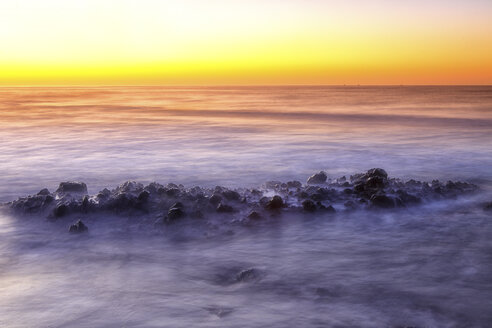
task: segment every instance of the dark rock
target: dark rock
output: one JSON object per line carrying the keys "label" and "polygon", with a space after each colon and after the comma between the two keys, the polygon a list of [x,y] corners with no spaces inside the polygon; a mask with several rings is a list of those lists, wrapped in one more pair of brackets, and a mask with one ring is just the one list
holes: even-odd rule
{"label": "dark rock", "polygon": [[143,190],[143,185],[140,183],[133,181],[127,181],[125,182],[116,188],[116,192],[121,193],[131,193],[135,194],[138,193]]}
{"label": "dark rock", "polygon": [[63,217],[63,216],[67,215],[69,211],[69,207],[65,204],[60,204],[54,209],[53,214],[55,218]]}
{"label": "dark rock", "polygon": [[252,211],[247,217],[249,218],[247,219],[254,220],[258,220],[262,218],[262,217],[258,212],[254,211]]}
{"label": "dark rock", "polygon": [[368,179],[365,185],[370,188],[383,188],[385,185],[385,179],[379,176],[373,176]]}
{"label": "dark rock", "polygon": [[43,206],[46,206],[50,204],[54,201],[54,197],[50,195],[47,195],[44,197]]}
{"label": "dark rock", "polygon": [[266,208],[270,210],[276,210],[281,209],[284,205],[284,203],[281,197],[277,195],[275,195],[270,199],[266,205]]}
{"label": "dark rock", "polygon": [[307,191],[303,191],[301,192],[300,192],[298,196],[300,199],[304,199],[309,197],[309,193],[305,192]]}
{"label": "dark rock", "polygon": [[177,202],[173,204],[170,208],[177,208],[184,209],[184,205],[180,202]]}
{"label": "dark rock", "polygon": [[221,203],[216,207],[217,212],[222,213],[230,213],[234,212],[234,208],[232,206],[225,204]]}
{"label": "dark rock", "polygon": [[111,195],[111,191],[106,188],[103,189],[103,190],[98,193],[96,197],[100,200],[104,200],[108,199]]}
{"label": "dark rock", "polygon": [[359,183],[355,185],[353,190],[358,193],[360,193],[364,191],[365,189],[365,184],[363,183]]}
{"label": "dark rock", "polygon": [[302,203],[303,210],[307,211],[308,212],[314,212],[316,210],[316,206],[313,201],[309,200],[304,200]]}
{"label": "dark rock", "polygon": [[70,193],[82,193],[86,194],[87,192],[87,187],[85,183],[81,182],[67,181],[69,182],[61,182],[56,192],[61,194]]}
{"label": "dark rock", "polygon": [[322,184],[326,182],[327,178],[327,176],[325,172],[324,171],[320,171],[320,172],[313,175],[308,178],[307,183],[310,184]]}
{"label": "dark rock", "polygon": [[72,233],[81,233],[86,232],[88,231],[88,227],[80,220],[73,224],[69,227],[69,232]]}
{"label": "dark rock", "polygon": [[240,200],[241,197],[239,193],[235,191],[231,190],[227,190],[223,192],[222,193],[222,194],[226,199],[231,200],[237,201]]}
{"label": "dark rock", "polygon": [[486,211],[492,211],[492,202],[485,204],[484,209]]}
{"label": "dark rock", "polygon": [[141,192],[140,193],[137,198],[139,200],[137,201],[143,202],[147,202],[150,196],[150,192],[145,190]]}
{"label": "dark rock", "polygon": [[165,192],[166,195],[170,197],[175,197],[179,195],[180,194],[180,190],[177,188],[170,188],[172,189],[167,189]]}
{"label": "dark rock", "polygon": [[46,188],[42,189],[41,191],[39,191],[37,195],[42,195],[47,196],[45,195],[50,195],[50,193],[48,189]]}
{"label": "dark rock", "polygon": [[216,206],[222,201],[222,197],[217,194],[213,194],[209,199],[209,201],[212,205]]}
{"label": "dark rock", "polygon": [[177,207],[171,207],[168,211],[167,217],[167,221],[170,222],[174,221],[183,217],[184,217],[184,212],[181,208]]}
{"label": "dark rock", "polygon": [[376,207],[383,208],[393,208],[395,207],[395,203],[394,199],[385,195],[374,194],[370,199],[372,205]]}
{"label": "dark rock", "polygon": [[325,196],[319,193],[315,193],[311,195],[310,198],[315,201],[320,201],[325,200]]}
{"label": "dark rock", "polygon": [[86,194],[83,199],[81,204],[81,208],[83,212],[87,212],[90,206],[90,203],[89,198]]}
{"label": "dark rock", "polygon": [[160,184],[155,182],[153,182],[148,185],[144,187],[144,190],[150,192],[148,193],[154,194],[158,193],[158,190],[164,187]]}
{"label": "dark rock", "polygon": [[369,177],[378,177],[385,178],[385,180],[388,176],[387,172],[383,169],[379,168],[373,168],[369,170],[368,170],[366,174]]}
{"label": "dark rock", "polygon": [[135,197],[130,194],[121,193],[112,198],[108,201],[107,207],[111,210],[118,212],[124,211],[127,210],[134,208],[137,202]]}

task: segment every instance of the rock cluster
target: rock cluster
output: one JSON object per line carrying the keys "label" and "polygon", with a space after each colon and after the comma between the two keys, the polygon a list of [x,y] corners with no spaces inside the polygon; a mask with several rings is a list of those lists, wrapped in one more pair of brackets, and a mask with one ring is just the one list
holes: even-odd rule
{"label": "rock cluster", "polygon": [[[268,182],[260,189],[229,189],[225,187],[205,188],[197,187],[189,188],[171,183],[164,185],[155,182],[147,185],[132,181],[126,182],[112,190],[104,189],[94,195],[88,195],[86,183],[78,182],[62,182],[54,194],[45,188],[35,195],[21,198],[7,204],[13,210],[24,213],[44,213],[49,219],[58,219],[74,214],[81,215],[98,212],[109,212],[120,215],[136,214],[141,215],[151,215],[157,218],[157,222],[168,224],[188,218],[200,219],[212,215],[253,220],[258,220],[287,211],[330,213],[366,209],[379,209],[384,210],[412,206],[439,199],[452,199],[466,193],[474,192],[478,186],[464,182],[450,182],[444,183],[439,181],[425,182],[412,180],[406,181],[388,177],[386,170],[375,168],[362,173],[336,179],[328,179],[326,172],[320,172],[310,177],[305,185],[298,181],[291,181],[284,183],[277,181]],[[79,226],[84,226],[80,221]]]}

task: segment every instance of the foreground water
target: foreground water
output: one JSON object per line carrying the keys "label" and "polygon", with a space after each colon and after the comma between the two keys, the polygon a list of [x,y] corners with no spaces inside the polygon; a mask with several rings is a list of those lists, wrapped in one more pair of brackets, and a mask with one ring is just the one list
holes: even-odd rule
{"label": "foreground water", "polygon": [[[288,87],[284,88],[5,88],[0,90],[0,201],[8,201],[48,186],[53,191],[61,180],[82,180],[88,183],[90,194],[128,180],[170,182],[204,186],[255,187],[268,180],[305,180],[311,173],[324,169],[332,178],[381,165],[394,177],[426,179],[460,179],[478,184],[482,191],[477,195],[400,210],[340,212],[335,215],[289,214],[246,225],[232,222],[233,218],[219,222],[188,220],[158,229],[138,216],[94,216],[84,219],[90,229],[88,234],[74,235],[66,233],[75,216],[51,222],[35,215],[23,219],[4,213],[0,219],[0,326],[13,327],[159,327],[163,326],[284,327],[487,327],[492,321],[492,226],[490,212],[482,211],[481,202],[492,201],[490,189],[492,157],[492,87]],[[238,274],[252,268],[254,276],[238,281]]]}

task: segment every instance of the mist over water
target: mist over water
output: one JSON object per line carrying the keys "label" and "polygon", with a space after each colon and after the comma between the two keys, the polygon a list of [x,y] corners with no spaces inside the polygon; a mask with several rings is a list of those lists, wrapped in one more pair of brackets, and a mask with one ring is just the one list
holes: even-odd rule
{"label": "mist over water", "polygon": [[[182,183],[187,186],[257,187],[268,180],[302,180],[322,169],[334,178],[381,166],[393,177],[427,180],[462,180],[479,184],[480,194],[416,207],[382,212],[368,211],[340,212],[335,215],[290,214],[246,226],[220,216],[210,222],[187,220],[165,227],[154,227],[148,217],[91,216],[83,219],[89,227],[88,235],[68,235],[67,228],[75,218],[65,218],[51,223],[35,215],[21,219],[2,212],[0,219],[0,326],[11,327],[232,327],[488,327],[492,321],[492,216],[480,207],[481,202],[492,201],[492,87],[225,87],[0,88],[0,203],[47,188],[54,191],[60,181],[79,180],[87,183],[90,194],[128,180]],[[243,281],[237,281],[238,274],[252,268],[256,274]]]}
{"label": "mist over water", "polygon": [[47,187],[54,190],[60,181],[78,179],[87,182],[90,192],[96,192],[104,187],[115,186],[127,180],[172,182],[194,185],[256,186],[268,180],[303,179],[322,168],[331,176],[345,175],[375,167],[383,167],[394,177],[431,179],[436,178],[490,179],[492,119],[492,87],[267,87],[215,88],[140,88],[1,88],[0,93],[0,169],[1,173],[0,200],[5,201]]}

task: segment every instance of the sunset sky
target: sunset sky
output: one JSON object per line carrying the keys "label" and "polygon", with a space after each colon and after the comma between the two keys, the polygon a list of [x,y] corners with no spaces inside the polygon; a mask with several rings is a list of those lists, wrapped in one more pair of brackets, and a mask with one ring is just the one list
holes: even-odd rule
{"label": "sunset sky", "polygon": [[402,1],[378,0],[179,0],[75,0],[0,0],[0,85],[194,85],[241,84],[492,84],[492,0],[425,0]]}

